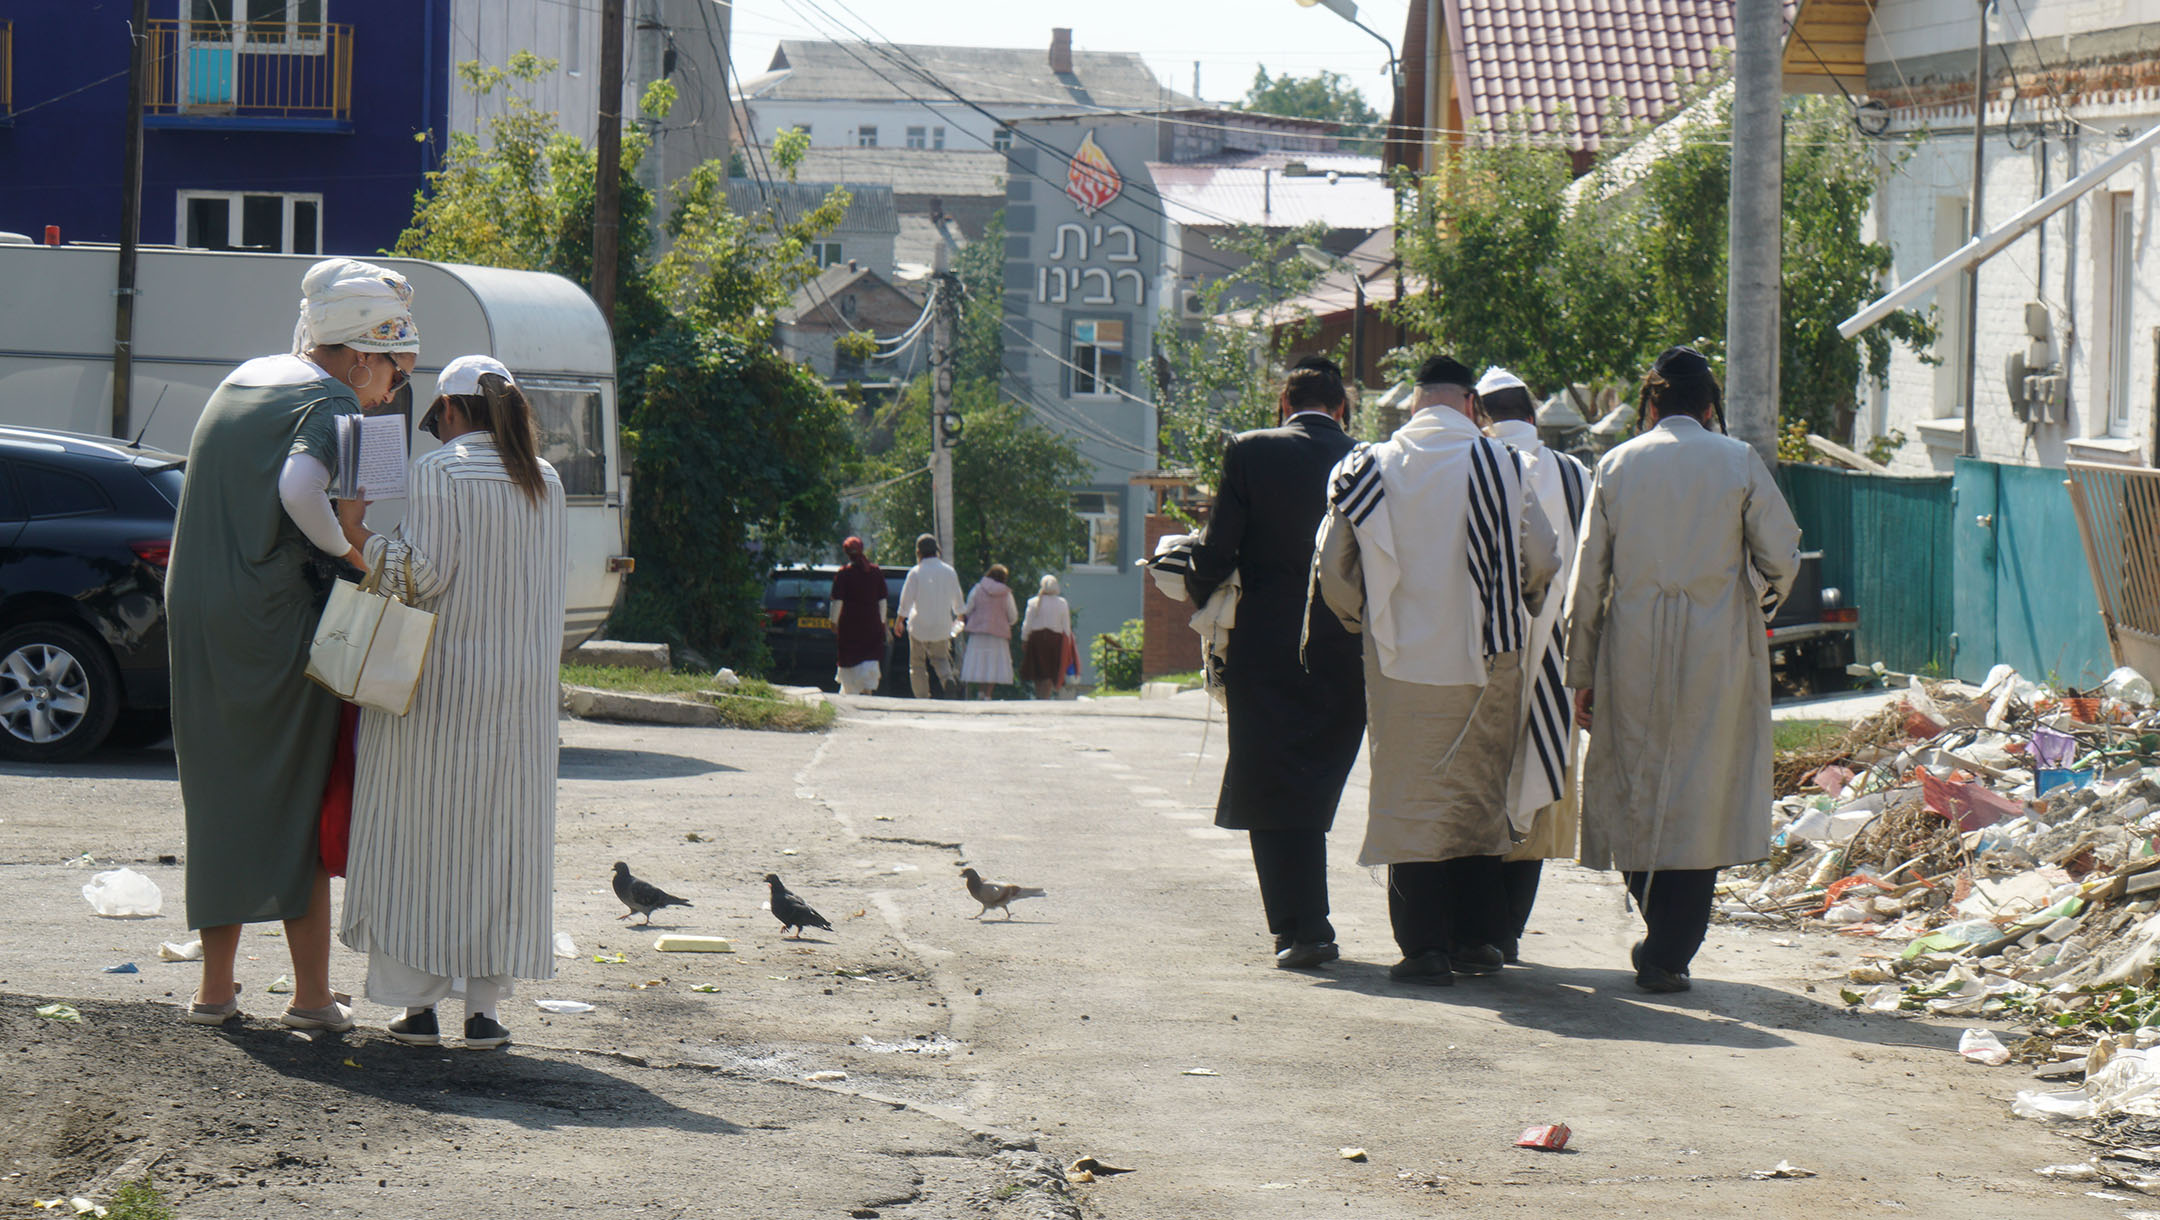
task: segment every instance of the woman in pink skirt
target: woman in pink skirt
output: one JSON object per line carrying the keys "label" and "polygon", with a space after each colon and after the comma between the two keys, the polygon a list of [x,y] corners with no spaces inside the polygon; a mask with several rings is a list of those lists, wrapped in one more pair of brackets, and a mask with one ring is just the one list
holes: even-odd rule
{"label": "woman in pink skirt", "polygon": [[989,700],[991,688],[1012,683],[1013,673],[1009,643],[1015,621],[1019,618],[1017,603],[1007,583],[1010,574],[1004,565],[995,563],[969,593],[964,608],[965,649],[959,678],[963,685],[975,685],[978,699]]}

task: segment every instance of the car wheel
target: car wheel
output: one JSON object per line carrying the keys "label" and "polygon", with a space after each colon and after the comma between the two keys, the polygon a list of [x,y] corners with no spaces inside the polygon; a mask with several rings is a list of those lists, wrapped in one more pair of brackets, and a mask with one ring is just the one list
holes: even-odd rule
{"label": "car wheel", "polygon": [[117,671],[100,643],[83,630],[61,623],[32,623],[0,632],[0,758],[22,762],[63,762],[81,758],[103,742],[120,712],[120,684]]}

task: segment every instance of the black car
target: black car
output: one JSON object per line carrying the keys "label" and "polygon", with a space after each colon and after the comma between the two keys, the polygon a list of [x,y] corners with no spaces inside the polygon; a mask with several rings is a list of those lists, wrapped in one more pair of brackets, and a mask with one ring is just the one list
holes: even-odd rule
{"label": "black car", "polygon": [[1848,669],[1855,661],[1855,634],[1860,614],[1837,587],[1823,587],[1820,570],[1821,552],[1802,552],[1799,572],[1789,596],[1779,606],[1768,629],[1774,675],[1783,687],[1797,693],[1828,694],[1853,688]]}
{"label": "black car", "polygon": [[185,459],[92,436],[0,425],[0,759],[52,763],[78,758],[102,744],[117,726],[137,739],[161,737],[170,699],[163,590]]}
{"label": "black car", "polygon": [[[830,594],[833,580],[841,569],[833,564],[776,568],[770,572],[765,590],[766,640],[772,659],[771,680],[784,684],[817,686],[828,691],[837,691],[837,643],[831,620]],[[904,697],[909,694],[907,641],[892,639],[891,631],[899,622],[900,594],[909,568],[880,567],[887,585],[888,644],[878,694]]]}

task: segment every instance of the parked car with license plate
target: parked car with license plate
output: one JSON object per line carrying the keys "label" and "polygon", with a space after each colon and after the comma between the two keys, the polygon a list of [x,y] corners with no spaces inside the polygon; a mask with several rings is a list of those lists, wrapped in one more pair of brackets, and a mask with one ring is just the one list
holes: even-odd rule
{"label": "parked car with license plate", "polygon": [[170,703],[163,589],[185,458],[101,438],[36,428],[0,426],[0,760],[54,764],[83,757],[119,729],[131,740],[162,738]]}
{"label": "parked car with license plate", "polygon": [[[828,691],[837,691],[837,642],[832,625],[830,597],[833,580],[841,569],[835,565],[809,565],[774,568],[769,574],[764,603],[767,618],[766,639],[772,659],[771,679],[777,683],[815,686]],[[887,585],[887,649],[878,694],[905,697],[910,693],[906,639],[892,639],[891,631],[900,623],[898,601],[909,568],[880,567]]]}

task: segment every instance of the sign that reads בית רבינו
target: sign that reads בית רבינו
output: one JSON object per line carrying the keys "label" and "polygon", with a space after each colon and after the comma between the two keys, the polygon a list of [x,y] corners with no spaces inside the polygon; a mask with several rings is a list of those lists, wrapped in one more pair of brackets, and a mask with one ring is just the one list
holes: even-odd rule
{"label": "sign that reads \u05d1\u05d9\u05ea \u05e8\u05d1\u05d9\u05e0\u05d5", "polygon": [[[1138,233],[1128,224],[1092,222],[1124,192],[1125,178],[1090,130],[1068,163],[1065,194],[1091,223],[1062,222],[1056,226],[1048,264],[1037,268],[1036,301],[1047,304],[1116,305],[1145,306],[1147,281],[1137,265],[1140,261]],[[1082,265],[1093,261],[1108,265]]]}

